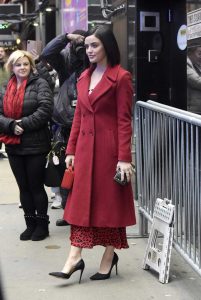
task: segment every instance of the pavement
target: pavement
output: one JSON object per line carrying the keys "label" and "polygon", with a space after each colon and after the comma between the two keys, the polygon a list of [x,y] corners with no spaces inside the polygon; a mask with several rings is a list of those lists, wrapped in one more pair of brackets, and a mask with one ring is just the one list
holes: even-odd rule
{"label": "pavement", "polygon": [[[147,243],[147,239],[138,237],[138,225],[129,227],[127,231],[129,238],[129,249],[116,251],[119,257],[118,272],[117,277],[113,269],[110,279],[105,281],[90,281],[89,277],[97,271],[103,251],[103,247],[96,247],[92,250],[83,250],[83,257],[86,266],[83,275],[81,284],[78,284],[79,272],[77,272],[68,280],[57,279],[48,275],[49,272],[61,270],[67,256],[70,245],[69,240],[69,226],[65,227],[59,227],[55,226],[56,220],[62,216],[62,209],[53,210],[49,206],[50,224],[50,237],[42,241],[37,242],[29,241],[19,241],[19,235],[25,228],[23,217],[23,211],[18,207],[19,199],[19,194],[18,189],[7,159],[0,159],[0,221],[0,262],[3,291],[5,300],[52,300],[56,299],[81,300],[149,300],[161,300],[165,299],[184,300],[201,300],[201,278],[183,259],[174,249],[172,251],[169,284],[164,284],[160,283],[158,274],[152,270],[146,271],[142,269],[142,263]],[[47,189],[48,194],[50,199],[50,190]]]}

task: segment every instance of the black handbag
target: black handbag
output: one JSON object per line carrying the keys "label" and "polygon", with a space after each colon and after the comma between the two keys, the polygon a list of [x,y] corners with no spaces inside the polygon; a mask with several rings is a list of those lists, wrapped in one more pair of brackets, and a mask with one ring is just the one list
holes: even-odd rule
{"label": "black handbag", "polygon": [[61,142],[57,142],[52,144],[52,148],[50,152],[48,153],[47,157],[47,161],[45,171],[45,180],[44,184],[49,187],[59,187],[61,184],[65,170],[66,167],[65,162],[65,144]]}

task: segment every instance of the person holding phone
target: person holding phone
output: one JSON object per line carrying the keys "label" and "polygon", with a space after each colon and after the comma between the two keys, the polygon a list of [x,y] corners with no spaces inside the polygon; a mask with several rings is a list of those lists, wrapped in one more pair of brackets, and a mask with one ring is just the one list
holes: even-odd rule
{"label": "person holding phone", "polygon": [[[131,179],[132,170],[131,143],[132,130],[131,125],[131,115],[133,92],[131,74],[120,66],[120,52],[113,32],[106,26],[92,28],[85,39],[86,52],[91,66],[82,73],[77,83],[78,99],[71,132],[66,151],[66,166],[72,165],[74,169],[74,179],[73,186],[68,198],[64,214],[64,219],[71,224],[71,233],[70,237],[71,245],[69,255],[61,272],[51,272],[50,275],[58,278],[69,279],[75,271],[80,271],[80,283],[85,266],[82,254],[83,248],[92,248],[98,244],[105,248],[98,272],[91,276],[90,280],[105,280],[110,278],[113,267],[117,267],[119,259],[115,249],[128,248],[126,233],[126,227],[136,223]],[[113,180],[117,170],[121,171],[121,180],[127,179],[127,185],[122,185]]]}

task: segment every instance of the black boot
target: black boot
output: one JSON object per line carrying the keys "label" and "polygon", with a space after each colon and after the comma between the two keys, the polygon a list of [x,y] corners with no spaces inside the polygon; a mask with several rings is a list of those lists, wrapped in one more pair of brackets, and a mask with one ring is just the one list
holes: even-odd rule
{"label": "black boot", "polygon": [[34,215],[24,215],[25,220],[27,227],[27,228],[20,236],[20,240],[30,240],[34,231],[35,231],[36,227],[36,216]]}
{"label": "black boot", "polygon": [[48,223],[49,225],[49,216],[47,215],[37,215],[36,218],[37,225],[35,230],[32,235],[31,239],[33,240],[31,241],[39,241],[45,239],[48,235],[49,237]]}

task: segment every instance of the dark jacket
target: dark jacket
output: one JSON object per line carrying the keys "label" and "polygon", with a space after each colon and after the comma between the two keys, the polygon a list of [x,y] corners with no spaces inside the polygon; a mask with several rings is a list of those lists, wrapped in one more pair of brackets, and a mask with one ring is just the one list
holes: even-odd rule
{"label": "dark jacket", "polygon": [[67,44],[70,42],[65,34],[63,34],[58,36],[49,42],[44,48],[40,57],[41,60],[45,60],[47,62],[57,71],[60,85],[61,86],[67,78],[68,78],[75,72],[78,77],[87,66],[85,49],[83,43],[79,44],[72,45],[68,48],[66,48]]}
{"label": "dark jacket", "polygon": [[52,40],[46,45],[41,54],[40,59],[47,61],[57,72],[58,74],[60,86],[62,85],[65,80],[69,77],[71,73],[69,69],[68,55],[68,51],[65,48],[69,42],[67,38],[66,34],[63,34],[58,36]]}
{"label": "dark jacket", "polygon": [[44,78],[48,83],[52,91],[54,91],[55,85],[55,81],[51,75],[50,74],[47,67],[44,62],[40,61],[36,63],[36,68],[37,72],[41,78]]}
{"label": "dark jacket", "polygon": [[[21,136],[21,143],[18,145],[6,145],[6,153],[11,154],[24,155],[45,153],[50,150],[50,132],[48,126],[48,122],[51,118],[52,113],[53,109],[53,95],[47,81],[41,78],[37,75],[31,73],[28,79],[24,98],[21,122],[24,132]],[[14,130],[15,120],[5,117],[3,113],[3,93],[0,96],[0,132],[10,135],[14,135]]]}
{"label": "dark jacket", "polygon": [[57,124],[66,129],[68,129],[65,135],[67,141],[68,138],[69,130],[71,127],[74,114],[77,97],[77,92],[76,87],[77,81],[82,71],[86,68],[85,63],[85,50],[83,44],[77,44],[68,48],[65,48],[69,42],[65,33],[55,38],[47,44],[42,53],[40,59],[48,62],[57,72],[59,78],[60,88],[59,92],[56,98],[55,97],[55,102],[52,120]]}

